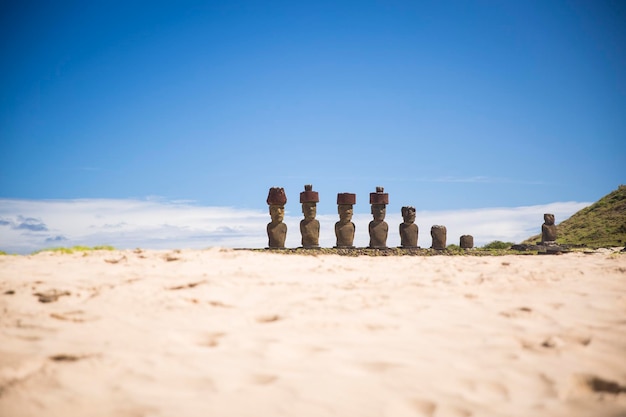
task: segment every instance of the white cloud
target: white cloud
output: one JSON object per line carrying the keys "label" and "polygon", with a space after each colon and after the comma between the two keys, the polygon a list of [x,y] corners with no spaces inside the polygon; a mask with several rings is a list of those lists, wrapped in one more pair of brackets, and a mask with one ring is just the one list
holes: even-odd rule
{"label": "white cloud", "polygon": [[[26,200],[0,199],[0,249],[12,253],[25,253],[51,246],[94,245],[108,244],[122,249],[139,247],[147,249],[227,247],[261,248],[267,246],[266,225],[270,220],[267,211],[248,210],[225,207],[201,207],[187,201],[165,201],[156,197],[144,200],[85,199],[75,200]],[[419,227],[419,245],[426,248],[431,245],[430,226],[437,224],[446,225],[448,233],[448,244],[457,243],[461,234],[472,234],[477,247],[494,240],[518,242],[540,231],[544,213],[554,213],[558,223],[589,204],[585,202],[563,202],[536,206],[443,211],[417,211],[416,222]],[[339,218],[336,214],[317,215],[321,225],[320,245],[331,248],[335,243],[334,224]],[[356,225],[355,246],[367,246],[369,239],[367,228],[372,215],[357,212],[352,220]],[[298,209],[293,216],[288,210],[285,220],[288,230],[286,246],[295,247],[300,245],[299,223],[302,218]],[[399,213],[388,213],[386,220],[389,226],[388,246],[399,246],[398,226],[402,219]]]}

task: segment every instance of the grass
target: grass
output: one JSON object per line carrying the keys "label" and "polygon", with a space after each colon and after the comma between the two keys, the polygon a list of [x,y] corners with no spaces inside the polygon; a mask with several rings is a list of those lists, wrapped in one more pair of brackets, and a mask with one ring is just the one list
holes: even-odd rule
{"label": "grass", "polygon": [[[582,245],[592,248],[626,246],[626,185],[620,185],[618,189],[605,196],[593,204],[577,212],[568,219],[557,225],[557,243],[563,244]],[[541,235],[534,235],[522,243],[533,244],[541,239]]]}
{"label": "grass", "polygon": [[504,242],[496,240],[489,243],[481,247],[475,248],[470,250],[461,248],[459,245],[453,244],[446,246],[445,254],[456,255],[488,256],[498,256],[510,254],[519,254],[521,253],[510,248],[515,244],[512,242]]}
{"label": "grass", "polygon": [[106,250],[111,251],[116,249],[112,246],[108,245],[103,245],[91,247],[87,246],[78,245],[71,247],[61,247],[47,248],[36,251],[31,254],[37,254],[43,252],[51,252],[65,254],[70,254],[78,252],[85,252],[101,250]]}
{"label": "grass", "polygon": [[512,242],[505,242],[497,240],[495,240],[483,246],[482,249],[493,249],[498,250],[505,249],[509,249],[515,244]]}
{"label": "grass", "polygon": [[536,251],[521,252],[508,249],[488,249],[478,248],[469,250],[460,248],[458,245],[449,245],[443,250],[437,250],[424,248],[416,249],[407,249],[391,247],[387,249],[374,249],[364,248],[344,249],[330,248],[308,249],[296,248],[274,249],[243,249],[255,252],[270,252],[288,255],[292,254],[313,256],[328,255],[335,255],[356,257],[361,256],[370,256],[374,257],[383,256],[491,256],[514,255],[529,255],[536,254]]}

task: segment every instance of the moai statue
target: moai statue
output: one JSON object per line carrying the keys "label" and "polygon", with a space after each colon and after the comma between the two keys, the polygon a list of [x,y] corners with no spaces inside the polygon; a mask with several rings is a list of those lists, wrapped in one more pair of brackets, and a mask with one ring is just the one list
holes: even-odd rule
{"label": "moai statue", "polygon": [[283,188],[274,187],[270,189],[266,202],[269,206],[269,213],[271,217],[271,221],[267,226],[267,232],[269,240],[268,248],[284,248],[287,230],[287,225],[283,223],[285,210],[284,207],[287,201],[286,195]]}
{"label": "moai statue", "polygon": [[384,221],[386,213],[386,206],[388,203],[388,193],[384,193],[384,188],[377,185],[375,193],[370,193],[371,212],[373,216],[373,220],[369,224],[369,231],[370,239],[369,248],[380,249],[386,249],[387,247],[386,242],[388,234],[388,224]]}
{"label": "moai statue", "polygon": [[337,198],[338,212],[340,220],[335,224],[336,248],[354,248],[353,244],[355,233],[355,226],[352,221],[353,211],[353,205],[356,204],[356,194],[348,193],[338,193]]}
{"label": "moai statue", "polygon": [[557,229],[555,223],[555,219],[554,214],[550,214],[546,213],[544,216],[544,223],[542,226],[542,233],[541,244],[546,245],[556,245]]}
{"label": "moai statue", "polygon": [[415,224],[416,212],[415,208],[411,206],[404,206],[401,210],[402,215],[404,222],[399,225],[399,231],[401,239],[401,247],[406,248],[417,248],[418,236],[418,226]]}
{"label": "moai statue", "polygon": [[460,247],[463,249],[472,249],[474,246],[474,241],[473,236],[469,235],[462,235],[460,238]]}
{"label": "moai statue", "polygon": [[445,226],[439,225],[433,225],[431,228],[432,248],[438,250],[442,250],[446,248],[446,240],[447,230]]}
{"label": "moai statue", "polygon": [[319,201],[319,196],[318,192],[312,190],[312,185],[305,185],[304,188],[306,190],[300,193],[300,202],[302,205],[302,211],[304,218],[300,223],[300,230],[302,237],[302,248],[319,248],[319,237],[320,225],[319,221],[315,219],[316,215],[316,205]]}

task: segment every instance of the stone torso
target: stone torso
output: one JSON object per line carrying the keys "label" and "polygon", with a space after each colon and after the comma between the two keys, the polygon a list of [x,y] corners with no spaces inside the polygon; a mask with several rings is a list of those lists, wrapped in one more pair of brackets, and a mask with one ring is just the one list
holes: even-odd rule
{"label": "stone torso", "polygon": [[442,250],[446,248],[446,244],[447,230],[444,226],[439,225],[435,225],[431,227],[432,247],[433,249]]}
{"label": "stone torso", "polygon": [[271,248],[284,248],[285,244],[287,229],[287,225],[284,223],[273,223],[269,222],[267,226],[267,232],[269,240],[268,246]]}
{"label": "stone torso", "polygon": [[401,239],[401,247],[417,247],[418,235],[418,226],[414,223],[409,224],[405,223],[401,223],[399,227],[399,231]]}
{"label": "stone torso", "polygon": [[350,222],[345,223],[337,222],[335,225],[335,232],[337,240],[336,246],[341,248],[342,247],[353,247],[353,243],[355,232],[355,227],[354,223]]}
{"label": "stone torso", "polygon": [[371,221],[369,224],[370,244],[369,245],[370,248],[387,248],[386,243],[388,232],[388,224],[383,221]]}
{"label": "stone torso", "polygon": [[300,229],[302,237],[302,246],[306,248],[309,247],[319,247],[319,237],[320,225],[318,220],[314,219],[310,220],[302,220],[300,223]]}
{"label": "stone torso", "polygon": [[551,242],[556,241],[557,234],[556,225],[552,224],[552,225],[543,224],[542,227],[542,242]]}

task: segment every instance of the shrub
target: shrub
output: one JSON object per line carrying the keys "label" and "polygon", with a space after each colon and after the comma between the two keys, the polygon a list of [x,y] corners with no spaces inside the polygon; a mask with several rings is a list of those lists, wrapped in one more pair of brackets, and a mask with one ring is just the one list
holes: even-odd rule
{"label": "shrub", "polygon": [[515,243],[511,242],[504,242],[497,240],[495,240],[483,246],[483,249],[509,249]]}
{"label": "shrub", "polygon": [[450,253],[455,254],[461,254],[465,253],[465,249],[462,249],[459,245],[453,244],[451,244],[446,246],[446,250]]}

